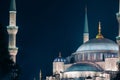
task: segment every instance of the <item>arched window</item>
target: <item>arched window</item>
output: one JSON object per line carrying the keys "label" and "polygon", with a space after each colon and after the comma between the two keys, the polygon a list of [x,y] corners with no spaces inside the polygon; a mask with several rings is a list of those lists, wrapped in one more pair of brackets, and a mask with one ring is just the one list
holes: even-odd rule
{"label": "arched window", "polygon": [[88,56],[86,52],[84,55],[84,60],[88,60]]}
{"label": "arched window", "polygon": [[103,53],[100,53],[100,60],[103,60]]}
{"label": "arched window", "polygon": [[87,56],[88,54],[88,60],[90,60],[90,54],[88,52]]}
{"label": "arched window", "polygon": [[82,55],[82,61],[86,60],[84,58],[84,52]]}
{"label": "arched window", "polygon": [[96,53],[94,53],[94,60],[96,60]]}
{"label": "arched window", "polygon": [[75,55],[74,57],[74,61],[78,61],[78,55]]}

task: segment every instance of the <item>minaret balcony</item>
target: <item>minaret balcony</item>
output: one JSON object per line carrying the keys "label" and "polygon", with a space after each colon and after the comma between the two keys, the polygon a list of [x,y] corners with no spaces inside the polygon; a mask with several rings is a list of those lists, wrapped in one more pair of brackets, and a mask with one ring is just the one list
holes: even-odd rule
{"label": "minaret balcony", "polygon": [[9,11],[9,13],[16,13],[16,11]]}
{"label": "minaret balcony", "polygon": [[17,46],[16,48],[8,48],[9,54],[12,55],[17,55],[18,50]]}
{"label": "minaret balcony", "polygon": [[7,26],[8,35],[9,34],[16,34],[18,31],[18,27],[16,26]]}

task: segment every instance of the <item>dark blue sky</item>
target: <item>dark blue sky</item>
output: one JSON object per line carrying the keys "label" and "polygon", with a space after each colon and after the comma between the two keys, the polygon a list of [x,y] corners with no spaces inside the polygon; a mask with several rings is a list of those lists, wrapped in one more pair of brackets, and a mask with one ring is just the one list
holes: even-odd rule
{"label": "dark blue sky", "polygon": [[[102,29],[102,34],[103,34],[105,38],[107,38],[111,39],[115,41],[115,37],[117,36],[118,30],[118,24],[116,18],[116,12],[118,12],[118,0],[16,0],[17,8],[17,24],[19,27],[19,31],[17,35],[17,46],[19,47],[19,51],[17,57],[17,62],[20,66],[22,70],[22,79],[20,80],[33,80],[33,76],[38,77],[40,69],[42,70],[44,76],[52,74],[52,61],[58,56],[58,52],[61,51],[63,57],[66,57],[77,50],[78,47],[82,44],[83,40],[82,38],[84,25],[84,12],[85,6],[87,3],[88,11],[88,21],[89,25],[90,39],[95,38],[95,37],[97,33],[98,25],[98,21],[101,21]],[[1,22],[5,28],[8,24],[9,20],[9,10],[10,0],[0,0],[0,24]]]}

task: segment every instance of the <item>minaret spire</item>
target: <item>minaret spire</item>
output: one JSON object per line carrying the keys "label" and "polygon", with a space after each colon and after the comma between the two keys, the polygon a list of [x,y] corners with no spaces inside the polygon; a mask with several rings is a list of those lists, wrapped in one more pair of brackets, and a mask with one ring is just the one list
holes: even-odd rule
{"label": "minaret spire", "polygon": [[61,57],[61,52],[59,52],[59,57]]}
{"label": "minaret spire", "polygon": [[10,57],[11,60],[15,62],[16,62],[16,57],[18,50],[18,48],[16,46],[16,35],[18,31],[18,26],[16,26],[16,5],[15,0],[11,0],[10,8],[9,15],[9,26],[7,26],[7,30],[9,35],[9,42],[8,49]]}
{"label": "minaret spire", "polygon": [[120,0],[119,1],[119,14],[120,12]]}
{"label": "minaret spire", "polygon": [[85,21],[84,28],[83,39],[83,43],[84,43],[89,40],[89,35],[88,24],[87,11],[87,5],[85,8]]}
{"label": "minaret spire", "polygon": [[87,5],[85,8],[85,20],[84,29],[84,33],[88,33],[88,24],[87,11]]}
{"label": "minaret spire", "polygon": [[16,11],[16,4],[15,0],[11,0],[10,9],[10,11]]}

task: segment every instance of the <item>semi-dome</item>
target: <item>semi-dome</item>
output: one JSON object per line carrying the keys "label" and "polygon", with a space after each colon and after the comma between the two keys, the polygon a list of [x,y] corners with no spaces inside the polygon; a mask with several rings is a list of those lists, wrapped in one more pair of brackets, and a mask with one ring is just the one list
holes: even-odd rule
{"label": "semi-dome", "polygon": [[65,72],[76,71],[98,71],[96,72],[102,71],[102,69],[90,64],[84,63],[77,63],[79,64],[74,64],[65,70]]}
{"label": "semi-dome", "polygon": [[96,38],[88,41],[78,48],[76,52],[87,51],[102,51],[100,50],[105,51],[118,51],[118,45],[113,41],[109,39],[103,38]]}

